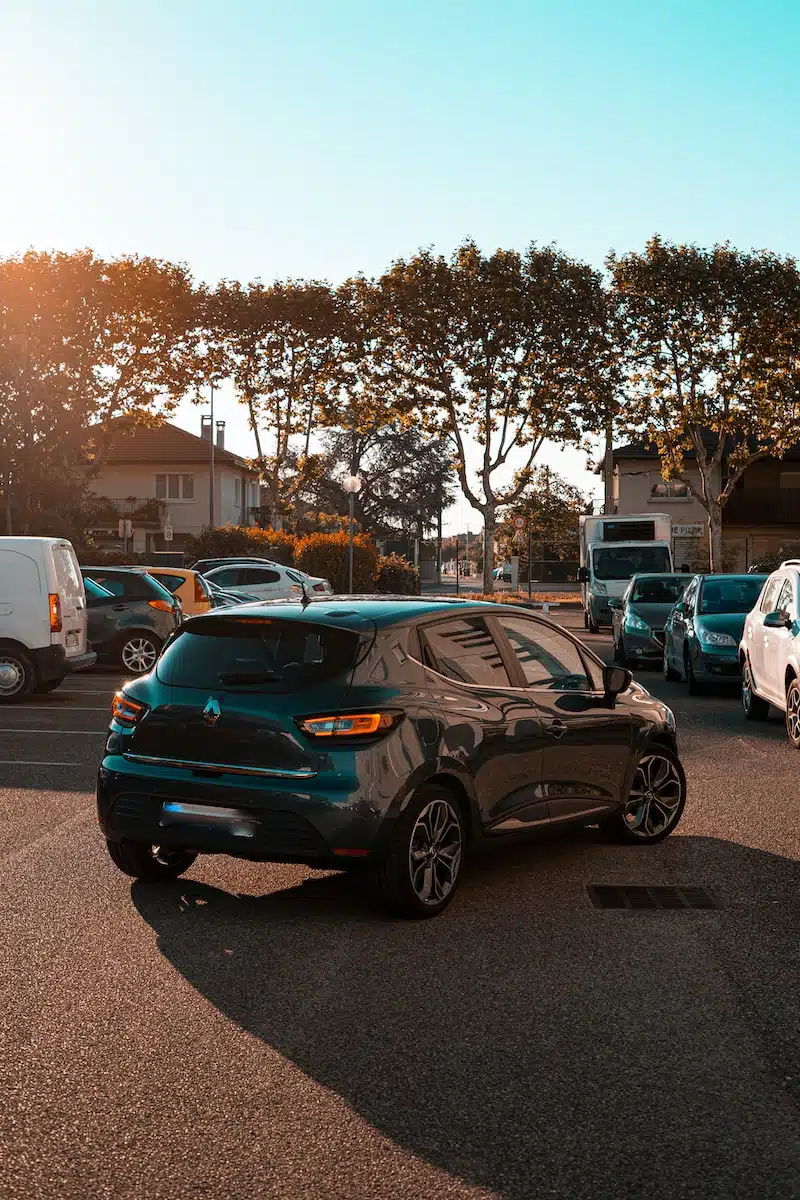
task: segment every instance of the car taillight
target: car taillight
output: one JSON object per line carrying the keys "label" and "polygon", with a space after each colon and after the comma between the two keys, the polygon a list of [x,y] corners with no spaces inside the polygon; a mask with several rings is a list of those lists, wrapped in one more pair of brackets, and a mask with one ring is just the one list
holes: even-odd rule
{"label": "car taillight", "polygon": [[149,606],[157,610],[169,613],[173,613],[177,611],[175,604],[170,601],[162,599],[155,599],[147,602]]}
{"label": "car taillight", "polygon": [[194,581],[194,595],[195,603],[199,604],[204,602],[209,598],[206,593],[203,583],[199,576],[195,576]]}
{"label": "car taillight", "polygon": [[52,633],[58,633],[62,631],[63,627],[61,603],[59,594],[49,594],[50,629]]}
{"label": "car taillight", "polygon": [[327,589],[327,585],[321,582],[313,585],[313,590],[316,592],[325,592]]}
{"label": "car taillight", "polygon": [[373,736],[391,731],[402,721],[402,714],[395,712],[374,712],[368,713],[321,716],[298,719],[299,728],[305,733],[316,738]]}
{"label": "car taillight", "polygon": [[112,718],[124,724],[133,725],[139,721],[147,710],[147,706],[127,696],[122,692],[117,692],[112,699],[111,714]]}

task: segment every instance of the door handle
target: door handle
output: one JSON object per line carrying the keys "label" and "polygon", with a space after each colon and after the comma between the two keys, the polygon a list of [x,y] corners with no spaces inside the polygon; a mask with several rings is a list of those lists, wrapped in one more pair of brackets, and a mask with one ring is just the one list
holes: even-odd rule
{"label": "door handle", "polygon": [[556,719],[547,726],[548,731],[554,738],[559,739],[567,732],[567,724],[563,721],[559,719]]}

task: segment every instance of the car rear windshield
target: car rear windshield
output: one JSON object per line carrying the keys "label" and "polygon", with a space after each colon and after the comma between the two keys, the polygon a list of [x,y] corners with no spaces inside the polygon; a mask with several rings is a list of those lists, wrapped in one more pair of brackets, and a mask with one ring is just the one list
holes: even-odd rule
{"label": "car rear windshield", "polygon": [[360,637],[353,631],[308,623],[261,617],[199,617],[187,624],[166,648],[158,662],[157,677],[167,685],[191,688],[239,688],[270,691],[291,691],[332,679],[353,669]]}
{"label": "car rear windshield", "polygon": [[173,602],[173,598],[169,591],[149,575],[133,571],[120,570],[116,571],[99,568],[85,568],[83,578],[90,578],[113,595],[128,600],[142,600],[159,599]]}
{"label": "car rear windshield", "polygon": [[764,576],[750,576],[726,579],[711,579],[703,582],[699,602],[698,609],[699,615],[726,614],[745,614],[750,612],[756,603],[763,587]]}

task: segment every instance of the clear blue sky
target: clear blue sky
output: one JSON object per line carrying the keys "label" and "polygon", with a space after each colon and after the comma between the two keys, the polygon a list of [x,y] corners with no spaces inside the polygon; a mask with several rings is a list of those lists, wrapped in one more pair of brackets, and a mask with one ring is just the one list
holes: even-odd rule
{"label": "clear blue sky", "polygon": [[[798,253],[800,0],[288,0],[1,0],[0,16],[0,253],[36,248],[90,246],[103,255],[138,252],[185,260],[200,279],[306,276],[336,280],[358,270],[374,273],[423,244],[449,251],[469,233],[486,249],[551,241],[598,266],[609,249],[639,248],[650,233],[707,243],[719,240]],[[578,480],[582,461],[572,455],[563,463]]]}

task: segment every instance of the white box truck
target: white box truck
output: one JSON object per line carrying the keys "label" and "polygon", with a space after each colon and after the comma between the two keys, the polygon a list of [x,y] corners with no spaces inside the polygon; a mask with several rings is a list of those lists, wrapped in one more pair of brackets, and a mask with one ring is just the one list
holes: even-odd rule
{"label": "white box truck", "polygon": [[624,515],[584,516],[579,517],[580,548],[579,575],[585,628],[596,633],[602,625],[612,625],[611,610],[608,603],[609,598],[622,596],[632,576],[636,574],[658,572],[669,573],[673,571],[671,540],[671,519],[668,514],[649,513]]}

